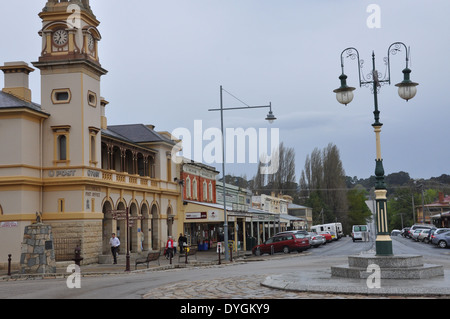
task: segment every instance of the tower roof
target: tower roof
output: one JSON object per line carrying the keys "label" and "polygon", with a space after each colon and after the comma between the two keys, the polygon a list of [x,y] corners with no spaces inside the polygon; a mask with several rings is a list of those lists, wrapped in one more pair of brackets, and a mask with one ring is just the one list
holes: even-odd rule
{"label": "tower roof", "polygon": [[68,6],[72,4],[77,5],[79,6],[80,10],[82,10],[86,11],[95,17],[91,9],[89,2],[89,0],[48,0],[45,6],[42,11],[44,12],[65,11],[66,11]]}

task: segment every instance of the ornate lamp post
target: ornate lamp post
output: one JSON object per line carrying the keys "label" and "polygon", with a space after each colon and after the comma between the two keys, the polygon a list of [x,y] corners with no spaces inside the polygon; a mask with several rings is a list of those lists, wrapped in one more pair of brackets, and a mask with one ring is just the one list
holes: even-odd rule
{"label": "ornate lamp post", "polygon": [[230,110],[254,109],[259,108],[269,108],[269,112],[265,118],[271,125],[277,118],[273,115],[271,102],[269,105],[255,106],[238,107],[226,108],[223,107],[223,93],[224,89],[220,85],[220,108],[216,109],[210,109],[207,111],[220,111],[221,119],[222,148],[222,164],[223,186],[223,199],[224,221],[224,240],[225,260],[230,260],[229,256],[228,237],[228,228],[227,213],[226,200],[225,165],[225,149],[224,132],[223,115],[223,111]]}
{"label": "ornate lamp post", "polygon": [[376,202],[376,222],[377,226],[376,249],[376,255],[387,256],[393,255],[392,245],[392,241],[389,235],[387,217],[386,193],[387,193],[384,177],[384,171],[381,154],[380,138],[381,128],[383,124],[379,121],[378,96],[378,91],[381,86],[387,83],[391,85],[390,68],[390,54],[394,55],[399,52],[404,46],[406,57],[406,66],[403,72],[404,76],[404,80],[397,84],[399,96],[407,101],[415,96],[417,91],[416,87],[418,84],[410,80],[410,75],[411,71],[408,67],[409,57],[409,50],[403,42],[395,42],[389,46],[387,56],[384,60],[387,67],[387,73],[382,78],[380,73],[375,68],[375,55],[373,51],[372,56],[372,71],[365,78],[362,72],[362,68],[364,61],[359,59],[359,52],[353,47],[346,48],[341,54],[341,65],[342,73],[339,78],[341,81],[341,86],[333,91],[339,103],[346,105],[352,101],[355,88],[347,86],[346,81],[347,77],[344,73],[344,54],[346,54],[346,58],[357,59],[358,63],[359,85],[371,88],[374,98],[374,117],[375,121],[372,125],[374,129],[376,138],[376,166],[375,170],[376,180],[375,190]]}

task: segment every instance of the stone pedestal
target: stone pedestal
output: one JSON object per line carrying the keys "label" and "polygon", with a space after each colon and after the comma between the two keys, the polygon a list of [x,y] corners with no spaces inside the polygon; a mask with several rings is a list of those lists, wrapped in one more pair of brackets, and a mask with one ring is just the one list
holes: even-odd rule
{"label": "stone pedestal", "polygon": [[382,256],[378,256],[374,254],[367,254],[363,255],[354,255],[348,257],[349,265],[331,266],[331,276],[360,279],[367,279],[373,272],[373,265],[379,266],[380,271],[380,279],[425,279],[444,275],[443,267],[439,265],[425,264],[423,262],[423,257],[419,255],[404,255]]}
{"label": "stone pedestal", "polygon": [[39,274],[48,273],[56,273],[56,266],[54,248],[52,230],[51,226],[40,223],[36,223],[25,227],[21,251],[20,268],[20,272],[23,274],[31,274],[35,273]]}

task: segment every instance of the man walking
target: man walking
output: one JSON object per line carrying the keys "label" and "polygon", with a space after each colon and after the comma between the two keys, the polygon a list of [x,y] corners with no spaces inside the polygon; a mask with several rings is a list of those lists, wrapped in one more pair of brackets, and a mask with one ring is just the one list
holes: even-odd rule
{"label": "man walking", "polygon": [[109,243],[111,247],[111,251],[113,256],[114,262],[113,264],[117,264],[117,252],[119,248],[120,244],[120,240],[117,238],[115,233],[112,233],[112,238],[111,236],[110,241]]}

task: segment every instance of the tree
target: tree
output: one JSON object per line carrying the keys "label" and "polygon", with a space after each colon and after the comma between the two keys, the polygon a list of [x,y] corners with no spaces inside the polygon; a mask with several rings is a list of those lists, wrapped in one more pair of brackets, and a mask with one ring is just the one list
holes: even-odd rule
{"label": "tree", "polygon": [[270,194],[272,192],[279,194],[286,194],[293,197],[297,195],[297,186],[295,172],[295,151],[293,148],[285,147],[283,141],[276,150],[272,154],[272,158],[278,158],[278,169],[272,174],[267,174],[269,175],[262,174],[261,169],[263,166],[260,161],[258,166],[258,170],[254,180],[253,191],[259,190],[262,193],[266,193]]}
{"label": "tree", "polygon": [[323,151],[323,181],[325,197],[325,201],[333,217],[334,215],[337,220],[344,223],[346,222],[348,207],[345,179],[345,175],[338,148],[334,145],[330,143]]}
{"label": "tree", "polygon": [[413,220],[415,212],[413,210],[413,200],[416,204],[421,202],[420,196],[417,192],[415,195],[411,188],[400,188],[396,189],[395,193],[390,196],[387,204],[388,210],[388,216],[389,228],[392,232],[393,229],[401,229],[404,227],[413,225]]}
{"label": "tree", "polygon": [[368,219],[373,215],[370,210],[367,206],[365,202],[366,200],[367,192],[364,188],[358,187],[360,188],[356,188],[348,190],[347,195],[348,203],[349,205],[347,219],[347,223],[343,224],[344,229],[344,233],[351,233],[351,225],[357,225],[366,224]]}
{"label": "tree", "polygon": [[300,196],[303,200],[304,204],[313,208],[313,223],[322,223],[322,213],[324,222],[333,222],[338,221],[346,224],[348,205],[346,193],[345,174],[340,157],[338,148],[331,143],[321,151],[316,147],[311,154],[307,156],[304,169],[301,174],[300,183]]}

